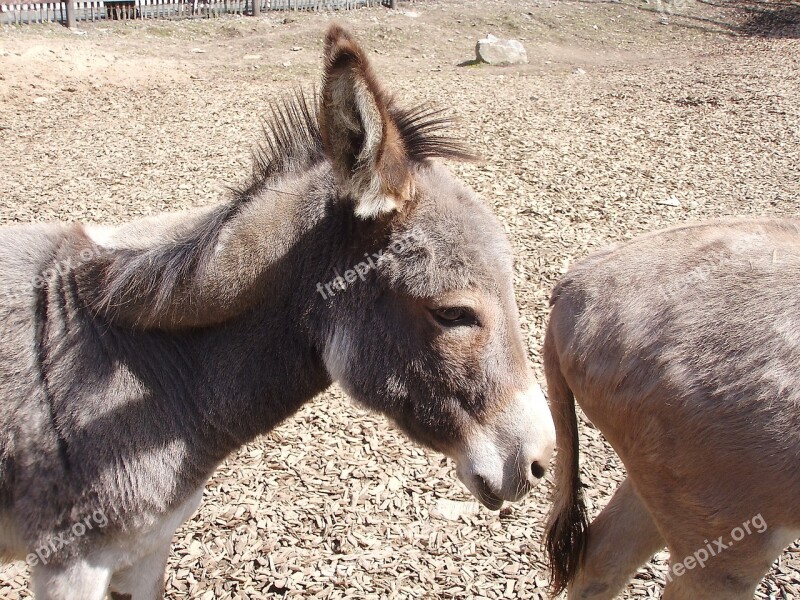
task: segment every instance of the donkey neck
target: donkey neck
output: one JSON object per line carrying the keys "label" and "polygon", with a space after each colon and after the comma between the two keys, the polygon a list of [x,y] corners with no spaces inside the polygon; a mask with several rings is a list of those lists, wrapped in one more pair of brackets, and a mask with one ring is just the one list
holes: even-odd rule
{"label": "donkey neck", "polygon": [[[153,283],[163,286],[169,268],[176,268],[169,244],[200,227],[222,209],[217,206],[178,216],[162,217],[156,226],[152,221],[139,221],[99,234],[90,230],[90,238],[103,245],[98,258],[76,269],[77,293],[106,325],[102,351],[132,374],[136,384],[117,391],[130,407],[120,406],[121,411],[135,410],[145,422],[167,405],[176,422],[176,431],[163,435],[184,440],[194,453],[197,472],[191,479],[207,474],[229,453],[259,434],[266,433],[330,384],[331,379],[322,358],[331,321],[337,317],[317,291],[318,282],[328,282],[339,266],[349,264],[348,253],[360,252],[359,240],[353,241],[353,213],[333,202],[333,181],[329,166],[320,165],[316,170],[291,181],[270,183],[223,225],[210,250],[173,282],[168,295],[154,298]],[[114,276],[129,277],[112,290],[119,295],[112,306],[122,306],[122,311],[97,314],[93,283],[116,284],[103,279],[109,266]],[[190,319],[181,318],[181,310],[188,311]],[[144,398],[132,388],[147,390]]]}
{"label": "donkey neck", "polygon": [[188,346],[192,372],[195,376],[193,395],[197,413],[210,428],[201,434],[200,444],[210,449],[213,442],[218,445],[208,458],[213,463],[257,436],[268,432],[294,413],[306,402],[327,388],[331,380],[315,345],[311,342],[300,312],[259,306],[224,325],[190,334],[180,342]]}
{"label": "donkey neck", "polygon": [[287,268],[308,268],[302,252],[312,252],[319,242],[309,238],[324,218],[324,200],[329,187],[330,169],[323,164],[302,174],[287,176],[263,187],[255,197],[239,196],[232,201],[193,211],[137,221],[107,231],[86,230],[95,245],[96,259],[80,268],[79,285],[88,305],[107,322],[139,329],[188,329],[221,324],[247,311],[281,288]]}

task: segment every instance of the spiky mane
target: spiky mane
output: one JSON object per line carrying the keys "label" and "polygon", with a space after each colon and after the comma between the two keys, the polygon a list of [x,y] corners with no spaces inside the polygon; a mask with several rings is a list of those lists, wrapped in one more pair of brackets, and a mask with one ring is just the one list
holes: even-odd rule
{"label": "spiky mane", "polygon": [[[151,312],[159,314],[167,310],[181,284],[201,277],[205,265],[210,261],[222,231],[260,192],[269,188],[271,182],[282,175],[306,170],[326,160],[319,127],[317,109],[319,101],[316,92],[311,101],[300,91],[271,109],[271,115],[264,121],[264,139],[254,154],[252,175],[243,187],[235,189],[231,200],[214,208],[203,220],[166,242],[145,248],[120,248],[94,262],[91,267],[98,270],[96,281],[103,282],[87,293],[93,308],[113,321],[128,307],[141,303],[148,305]],[[443,134],[452,121],[440,111],[424,107],[402,110],[390,102],[389,112],[401,135],[407,160],[420,164],[432,158],[471,159],[471,155],[460,143]]]}
{"label": "spiky mane", "polygon": [[[243,187],[238,190],[239,195],[246,198],[253,197],[273,179],[283,174],[313,167],[326,159],[319,126],[318,115],[319,96],[315,91],[310,100],[306,94],[299,91],[270,108],[270,113],[263,123],[264,137],[254,153],[252,174]],[[407,109],[398,108],[393,100],[389,100],[389,112],[400,133],[408,159],[416,163],[421,163],[434,158],[461,160],[471,160],[475,157],[463,144],[446,134],[454,121],[440,109],[435,109],[422,105]]]}

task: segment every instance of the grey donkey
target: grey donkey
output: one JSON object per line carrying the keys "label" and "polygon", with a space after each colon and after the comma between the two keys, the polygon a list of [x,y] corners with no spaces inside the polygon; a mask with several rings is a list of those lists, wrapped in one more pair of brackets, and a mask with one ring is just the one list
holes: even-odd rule
{"label": "grey donkey", "polygon": [[205,482],[225,456],[290,417],[301,405],[337,381],[355,401],[392,419],[410,438],[455,459],[459,479],[490,509],[520,498],[542,477],[555,445],[555,430],[545,399],[531,374],[512,288],[512,255],[502,227],[489,210],[434,159],[465,157],[464,149],[442,132],[448,121],[434,110],[400,108],[380,86],[363,51],[345,31],[333,25],[326,37],[323,85],[312,103],[300,95],[273,108],[266,141],[258,154],[251,179],[227,201],[193,211],[144,219],[117,227],[50,224],[0,229],[0,276],[10,290],[0,304],[4,332],[0,352],[0,552],[10,559],[28,557],[37,599],[92,600],[106,597],[152,600],[163,596],[165,566],[174,530],[198,507]]}

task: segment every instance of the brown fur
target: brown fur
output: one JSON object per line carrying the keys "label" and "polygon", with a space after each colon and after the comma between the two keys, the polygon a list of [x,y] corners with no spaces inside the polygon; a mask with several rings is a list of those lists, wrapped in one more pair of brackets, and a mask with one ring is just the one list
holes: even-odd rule
{"label": "brown fur", "polygon": [[[639,565],[665,544],[670,549],[672,569],[705,547],[709,541],[730,536],[735,528],[758,516],[767,524],[764,531],[750,534],[711,557],[702,567],[670,575],[663,597],[673,599],[751,598],[759,581],[783,547],[800,535],[800,520],[796,500],[800,491],[800,382],[796,371],[800,360],[800,220],[742,219],[679,227],[641,237],[588,258],[574,266],[554,290],[545,346],[545,366],[559,442],[557,487],[548,533],[548,550],[557,591],[569,583],[569,597],[596,600],[614,597]],[[593,423],[602,431],[625,465],[629,477],[600,516],[586,529],[577,456],[577,431],[572,393]]]}
{"label": "brown fur", "polygon": [[553,353],[552,331],[548,329],[544,349],[544,358],[549,400],[555,423],[557,439],[561,441],[558,453],[556,479],[560,485],[547,527],[545,545],[547,553],[550,558],[551,586],[553,593],[557,594],[564,590],[583,561],[587,540],[588,518],[579,469],[579,445],[575,399],[558,366],[558,356]]}
{"label": "brown fur", "polygon": [[[390,113],[390,101],[377,80],[363,51],[341,27],[332,26],[325,40],[326,73],[322,88],[322,107],[320,114],[320,126],[323,144],[333,159],[334,167],[342,180],[353,180],[361,193],[374,186],[374,192],[394,200],[393,210],[410,200],[411,178],[406,165],[408,158],[400,132]],[[360,105],[376,113],[376,123],[381,123],[381,131],[376,131],[374,136],[358,122],[361,118],[353,108]],[[370,143],[376,143],[374,165],[364,158],[370,154]]]}

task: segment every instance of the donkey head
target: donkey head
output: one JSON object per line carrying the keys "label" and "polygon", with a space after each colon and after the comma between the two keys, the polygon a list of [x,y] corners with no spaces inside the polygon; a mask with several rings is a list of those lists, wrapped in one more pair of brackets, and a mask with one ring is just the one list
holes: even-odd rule
{"label": "donkey head", "polygon": [[326,68],[319,114],[321,138],[332,169],[333,210],[339,213],[348,235],[331,258],[330,279],[317,284],[320,312],[325,313],[324,358],[328,371],[355,400],[392,418],[410,437],[455,459],[460,479],[481,502],[494,510],[505,500],[518,501],[543,475],[554,449],[554,426],[545,400],[531,373],[519,326],[513,291],[512,254],[501,224],[473,193],[455,181],[445,168],[430,161],[431,156],[457,157],[466,155],[455,143],[434,133],[446,122],[433,112],[400,110],[378,84],[365,54],[348,34],[335,25],[328,33],[325,50]]}

